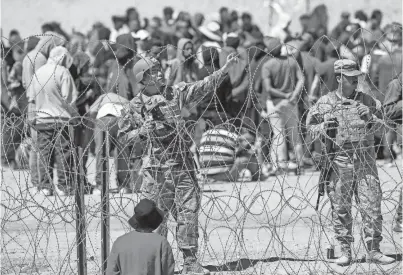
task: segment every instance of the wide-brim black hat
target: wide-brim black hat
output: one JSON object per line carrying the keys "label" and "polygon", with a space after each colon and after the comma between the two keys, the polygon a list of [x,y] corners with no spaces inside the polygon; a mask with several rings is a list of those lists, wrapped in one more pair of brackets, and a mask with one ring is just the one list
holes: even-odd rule
{"label": "wide-brim black hat", "polygon": [[157,229],[162,222],[164,217],[164,212],[156,206],[155,202],[148,199],[142,199],[136,206],[134,209],[134,214],[128,221],[129,225],[135,229],[142,228],[150,228],[154,230]]}

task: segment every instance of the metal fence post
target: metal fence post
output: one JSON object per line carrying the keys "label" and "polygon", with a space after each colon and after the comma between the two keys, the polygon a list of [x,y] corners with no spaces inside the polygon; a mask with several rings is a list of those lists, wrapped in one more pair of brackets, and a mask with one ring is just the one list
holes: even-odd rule
{"label": "metal fence post", "polygon": [[84,172],[82,160],[83,160],[83,151],[82,147],[78,147],[78,168],[79,166],[78,173],[78,178],[77,185],[75,189],[76,190],[75,194],[76,212],[76,234],[77,248],[78,270],[78,275],[87,275],[86,247],[86,227],[85,229],[86,223],[85,214],[84,191],[84,176],[85,178]]}
{"label": "metal fence post", "polygon": [[110,233],[109,203],[109,146],[110,148],[109,139],[109,132],[107,126],[106,129],[103,129],[103,137],[104,143],[102,147],[102,151],[103,155],[102,155],[104,159],[102,167],[102,178],[101,201],[102,208],[101,217],[101,241],[102,253],[101,258],[102,256],[102,274],[106,274],[107,265],[107,261],[109,253]]}

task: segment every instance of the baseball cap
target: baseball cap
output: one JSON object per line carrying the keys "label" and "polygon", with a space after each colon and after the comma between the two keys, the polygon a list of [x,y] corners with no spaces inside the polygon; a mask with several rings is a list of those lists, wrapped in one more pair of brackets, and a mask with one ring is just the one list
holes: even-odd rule
{"label": "baseball cap", "polygon": [[133,67],[133,72],[137,83],[141,82],[143,80],[143,76],[145,72],[159,65],[159,61],[154,58],[150,57],[144,57],[136,63]]}
{"label": "baseball cap", "polygon": [[358,76],[362,74],[364,74],[359,70],[357,70],[357,63],[351,60],[347,59],[341,59],[334,62],[334,70],[336,74],[343,74],[347,76]]}

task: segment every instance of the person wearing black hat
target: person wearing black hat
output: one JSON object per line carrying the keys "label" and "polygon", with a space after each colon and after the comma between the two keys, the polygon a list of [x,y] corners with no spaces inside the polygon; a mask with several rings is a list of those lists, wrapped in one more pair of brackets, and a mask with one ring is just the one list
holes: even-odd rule
{"label": "person wearing black hat", "polygon": [[[237,58],[231,55],[227,58],[227,63],[219,70],[202,80],[192,83],[186,83],[182,82],[172,86],[165,85],[159,62],[152,58],[144,58],[137,62],[133,68],[133,72],[140,88],[140,92],[122,111],[122,116],[119,122],[119,135],[126,145],[141,140],[148,142],[144,153],[142,196],[155,200],[168,216],[171,211],[178,224],[176,234],[178,245],[183,254],[185,260],[183,273],[202,274],[210,274],[198,262],[196,256],[198,249],[198,214],[200,207],[200,189],[196,180],[194,163],[190,149],[192,140],[181,112],[184,107],[188,107],[206,97],[210,97],[219,83],[223,81],[231,67],[237,62]],[[163,235],[167,236],[167,227],[165,221],[158,231]],[[164,197],[159,196],[163,189]]]}
{"label": "person wearing black hat", "polygon": [[157,229],[163,220],[164,212],[158,208],[153,201],[147,199],[143,199],[134,207],[134,215],[128,221],[129,225],[135,230],[128,233],[118,238],[113,245],[108,259],[106,275],[126,275],[131,274],[154,275],[174,275],[175,262],[171,247],[167,239],[153,232]]}

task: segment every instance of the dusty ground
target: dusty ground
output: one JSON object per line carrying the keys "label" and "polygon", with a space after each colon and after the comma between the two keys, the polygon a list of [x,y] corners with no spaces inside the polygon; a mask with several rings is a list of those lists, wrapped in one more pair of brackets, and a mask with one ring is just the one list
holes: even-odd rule
{"label": "dusty ground", "polygon": [[[220,274],[397,274],[401,274],[401,234],[392,233],[392,222],[398,197],[395,187],[401,182],[401,176],[397,168],[380,169],[384,199],[382,204],[384,217],[384,240],[381,247],[382,251],[397,258],[398,262],[388,266],[379,267],[365,263],[363,259],[364,250],[360,237],[361,218],[356,216],[354,226],[354,234],[356,238],[354,250],[355,263],[346,269],[325,262],[327,238],[331,236],[331,229],[329,219],[329,204],[324,201],[320,213],[315,213],[317,173],[310,173],[300,177],[290,176],[283,178],[273,178],[265,182],[222,184],[205,185],[200,216],[200,259],[207,268]],[[77,274],[74,211],[73,198],[68,198],[32,196],[29,189],[29,174],[25,171],[18,172],[5,170],[2,179],[2,237],[1,274]],[[87,222],[87,248],[88,274],[100,274],[101,258],[100,197],[86,196]],[[133,205],[137,198],[137,194],[125,196],[110,195],[111,223],[111,244],[117,237],[130,230],[126,222],[133,211]],[[177,262],[177,271],[181,270],[181,258],[172,234],[167,237],[172,244]],[[174,230],[175,224],[171,222],[170,227]]]}

